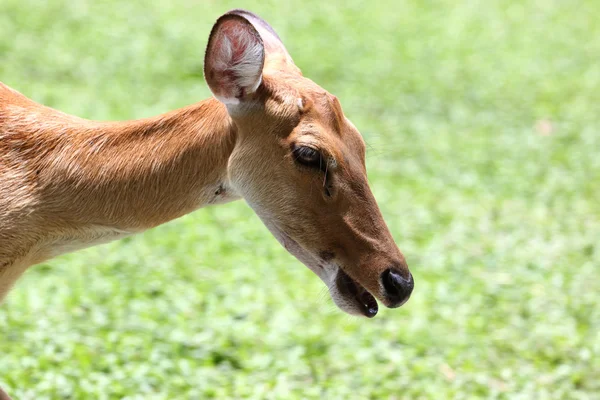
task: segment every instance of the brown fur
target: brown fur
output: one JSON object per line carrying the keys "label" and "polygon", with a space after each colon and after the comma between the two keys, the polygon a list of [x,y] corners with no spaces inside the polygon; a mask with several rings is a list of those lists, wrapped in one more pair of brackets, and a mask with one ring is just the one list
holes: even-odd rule
{"label": "brown fur", "polygon": [[92,242],[101,238],[94,236],[113,231],[139,232],[181,216],[213,201],[214,193],[226,178],[227,157],[234,145],[235,132],[224,106],[211,99],[183,109],[145,120],[116,123],[105,123],[82,120],[39,105],[5,86],[0,86],[0,299],[7,289],[11,265],[38,263],[54,255],[52,246],[66,242],[71,238]]}
{"label": "brown fur", "polygon": [[[225,97],[235,95],[240,105],[225,105],[213,98],[154,118],[122,122],[96,122],[74,117],[38,104],[0,83],[0,300],[4,297],[15,280],[30,266],[60,254],[152,228],[204,206],[243,197],[286,248],[319,275],[328,285],[337,304],[349,312],[355,312],[355,302],[335,288],[330,273],[341,269],[380,300],[389,304],[379,279],[382,272],[392,266],[408,276],[407,266],[384,222],[367,182],[364,142],[356,129],[344,115],[338,100],[313,82],[302,76],[272,28],[254,14],[235,10],[218,20],[209,40],[209,49],[227,41],[224,35],[246,35],[250,44],[263,46],[264,66],[258,88],[251,93],[249,87],[236,87],[239,78],[229,70],[213,71],[220,66],[214,58],[224,56],[218,51],[208,51],[206,60],[207,79],[212,91]],[[327,173],[297,166],[292,149],[296,146],[308,146],[318,149],[328,163]],[[244,54],[243,48],[235,48],[234,58]],[[324,185],[331,187],[331,196],[324,195]]]}
{"label": "brown fur", "polygon": [[1,387],[0,389],[0,400],[11,400],[11,399],[2,389]]}

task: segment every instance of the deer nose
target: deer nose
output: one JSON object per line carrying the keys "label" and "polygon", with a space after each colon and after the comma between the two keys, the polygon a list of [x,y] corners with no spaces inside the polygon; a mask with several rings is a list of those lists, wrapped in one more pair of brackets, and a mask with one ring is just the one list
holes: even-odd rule
{"label": "deer nose", "polygon": [[390,304],[386,305],[391,308],[395,308],[400,306],[408,300],[414,288],[414,281],[412,276],[409,272],[408,278],[404,278],[398,270],[391,268],[389,268],[382,273],[381,280],[384,290],[384,294]]}

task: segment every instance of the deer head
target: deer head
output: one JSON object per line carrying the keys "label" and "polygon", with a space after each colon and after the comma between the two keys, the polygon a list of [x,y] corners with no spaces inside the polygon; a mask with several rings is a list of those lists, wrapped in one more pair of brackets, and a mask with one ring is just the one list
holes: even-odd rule
{"label": "deer head", "polygon": [[243,197],[282,245],[323,280],[337,306],[347,313],[373,317],[378,311],[377,299],[388,307],[398,307],[408,300],[414,285],[404,257],[394,242],[368,184],[365,163],[365,144],[359,132],[344,114],[337,98],[303,76],[273,29],[258,16],[244,10],[233,10],[220,17],[212,29],[205,56],[204,72],[206,80],[214,96],[226,105],[236,133],[236,145],[228,161],[228,177],[232,188]]}

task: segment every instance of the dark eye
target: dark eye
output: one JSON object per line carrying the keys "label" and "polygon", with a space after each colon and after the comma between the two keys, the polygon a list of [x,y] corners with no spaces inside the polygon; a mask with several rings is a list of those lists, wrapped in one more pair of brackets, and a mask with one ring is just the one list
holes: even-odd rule
{"label": "dark eye", "polygon": [[320,152],[313,148],[306,146],[298,146],[293,149],[293,154],[295,161],[305,166],[322,169],[324,167],[323,158]]}

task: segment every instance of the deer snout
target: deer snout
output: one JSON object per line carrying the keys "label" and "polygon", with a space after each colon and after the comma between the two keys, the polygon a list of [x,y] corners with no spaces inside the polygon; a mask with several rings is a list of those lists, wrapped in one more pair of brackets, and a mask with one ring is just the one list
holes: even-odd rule
{"label": "deer snout", "polygon": [[387,301],[386,306],[392,308],[400,307],[403,304],[409,299],[414,287],[414,281],[411,273],[408,271],[408,277],[404,278],[400,272],[400,271],[394,268],[389,268],[381,274],[381,281],[383,288],[383,294]]}

